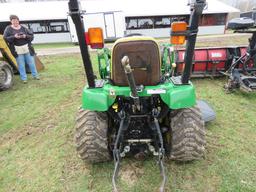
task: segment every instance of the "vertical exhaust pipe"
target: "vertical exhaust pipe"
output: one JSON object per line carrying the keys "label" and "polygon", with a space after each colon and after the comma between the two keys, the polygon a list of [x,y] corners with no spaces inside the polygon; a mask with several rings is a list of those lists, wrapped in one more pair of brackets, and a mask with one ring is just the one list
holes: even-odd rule
{"label": "vertical exhaust pipe", "polygon": [[77,35],[83,62],[84,68],[86,75],[89,87],[90,88],[95,88],[95,80],[94,82],[95,77],[93,71],[92,65],[89,54],[87,44],[85,38],[84,31],[85,33],[84,25],[82,19],[82,12],[80,8],[80,2],[77,0],[69,0],[69,4],[68,2],[69,8],[69,14],[71,17],[75,25]]}
{"label": "vertical exhaust pipe", "polygon": [[198,32],[199,20],[202,14],[204,8],[206,4],[206,0],[195,0],[195,2],[193,3],[191,3],[191,15],[189,23],[189,30],[190,32],[187,38],[185,56],[185,66],[184,71],[182,77],[182,82],[183,84],[187,84],[190,78],[192,67],[192,63],[194,52],[197,34]]}

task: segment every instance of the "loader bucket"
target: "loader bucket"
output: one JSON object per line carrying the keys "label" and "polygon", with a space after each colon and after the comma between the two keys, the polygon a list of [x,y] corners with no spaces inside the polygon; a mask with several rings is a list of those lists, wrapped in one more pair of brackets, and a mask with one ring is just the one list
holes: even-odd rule
{"label": "loader bucket", "polygon": [[45,67],[37,55],[35,55],[35,62],[37,71],[42,71]]}

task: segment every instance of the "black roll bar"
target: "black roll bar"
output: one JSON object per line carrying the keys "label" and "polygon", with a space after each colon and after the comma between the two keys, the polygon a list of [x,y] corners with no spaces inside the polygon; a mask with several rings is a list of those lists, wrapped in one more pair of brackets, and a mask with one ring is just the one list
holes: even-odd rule
{"label": "black roll bar", "polygon": [[81,11],[80,4],[79,0],[69,0],[68,4],[69,6],[69,14],[71,17],[75,25],[77,35],[83,62],[84,68],[86,75],[89,87],[90,88],[95,88],[95,77],[93,71],[92,64],[91,62],[85,37],[85,32],[84,25],[82,19],[82,14],[83,12]]}
{"label": "black roll bar", "polygon": [[184,71],[182,77],[182,82],[183,84],[187,84],[190,78],[192,67],[192,63],[194,52],[197,34],[198,32],[199,20],[206,5],[206,0],[196,0],[195,2],[191,4],[191,14],[189,24],[189,30],[190,32],[187,37],[186,48],[184,60],[185,62],[185,66]]}

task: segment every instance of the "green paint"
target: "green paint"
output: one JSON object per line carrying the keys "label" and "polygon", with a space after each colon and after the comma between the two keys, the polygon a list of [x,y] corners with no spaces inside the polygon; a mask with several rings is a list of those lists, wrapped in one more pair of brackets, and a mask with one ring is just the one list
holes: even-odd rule
{"label": "green paint", "polygon": [[[139,97],[149,97],[153,94],[148,93],[151,91],[155,91],[160,90],[166,92],[159,94],[164,103],[165,103],[172,109],[186,108],[191,107],[195,105],[195,90],[192,84],[190,85],[181,85],[177,86],[170,82],[159,85],[155,86],[146,86],[143,91],[139,93]],[[90,89],[85,87],[83,91],[82,102],[82,107],[85,109],[97,111],[107,111],[110,106],[114,103],[117,96],[121,96],[130,97],[130,87],[125,87],[113,86],[109,84],[105,84],[102,88],[98,88]]]}
{"label": "green paint", "polygon": [[110,56],[111,54],[109,49],[107,48],[103,48],[105,49],[101,49],[97,50],[98,65],[99,69],[99,73],[101,78],[104,79],[108,77],[109,77],[110,73],[110,68],[109,70],[110,64]]}
{"label": "green paint", "polygon": [[[186,108],[191,107],[195,105],[195,92],[194,88],[192,84],[188,85],[175,85],[170,81],[167,80],[171,77],[173,72],[172,65],[175,56],[173,51],[171,51],[172,45],[170,44],[163,44],[162,62],[161,71],[167,82],[160,85],[154,86],[146,86],[143,91],[139,93],[139,97],[149,97],[153,94],[159,94],[163,102],[169,106],[169,108],[174,109]],[[82,102],[82,108],[95,111],[106,111],[113,105],[115,101],[117,96],[121,96],[130,97],[130,86],[125,87],[113,86],[107,83],[101,88],[88,89],[90,88],[85,87],[83,91]],[[98,50],[97,54],[100,77],[103,79],[110,77],[110,49],[105,48]],[[162,92],[156,92],[160,90]]]}
{"label": "green paint", "polygon": [[172,51],[169,49],[173,47],[172,44],[162,44],[161,46],[163,47],[162,58],[161,57],[162,62],[162,66],[161,68],[162,74],[171,73],[172,65],[172,64],[174,61],[175,55],[174,51]]}

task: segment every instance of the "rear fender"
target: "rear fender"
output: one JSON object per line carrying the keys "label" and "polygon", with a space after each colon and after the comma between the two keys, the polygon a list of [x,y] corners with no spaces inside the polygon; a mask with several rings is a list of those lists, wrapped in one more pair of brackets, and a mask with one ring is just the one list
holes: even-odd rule
{"label": "rear fender", "polygon": [[[172,83],[166,83],[161,85],[153,86],[148,86],[144,87],[143,91],[138,93],[140,97],[149,97],[153,95],[159,95],[163,102],[171,109],[176,109],[193,107],[196,103],[196,99],[194,86],[192,84],[184,85],[175,85]],[[109,107],[113,105],[116,99],[116,97],[121,96],[130,97],[130,87],[113,86],[109,84],[107,84],[100,88],[91,88],[85,87],[83,91],[82,100],[82,108],[94,111],[107,111]]]}

